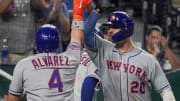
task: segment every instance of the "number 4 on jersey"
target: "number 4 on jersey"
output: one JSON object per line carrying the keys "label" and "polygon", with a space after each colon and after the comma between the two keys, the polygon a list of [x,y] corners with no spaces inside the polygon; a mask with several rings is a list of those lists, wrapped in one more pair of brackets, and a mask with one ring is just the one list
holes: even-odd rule
{"label": "number 4 on jersey", "polygon": [[61,80],[60,74],[58,69],[54,69],[52,75],[51,73],[51,77],[49,81],[48,85],[50,89],[58,88],[58,92],[62,92],[63,90],[63,84]]}

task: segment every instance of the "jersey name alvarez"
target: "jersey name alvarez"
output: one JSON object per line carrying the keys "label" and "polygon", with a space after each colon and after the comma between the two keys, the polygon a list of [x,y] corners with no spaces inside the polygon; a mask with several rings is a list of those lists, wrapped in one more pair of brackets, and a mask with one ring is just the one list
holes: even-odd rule
{"label": "jersey name alvarez", "polygon": [[69,59],[67,56],[44,56],[44,57],[33,59],[31,61],[35,69],[43,68],[48,67],[53,67],[66,66],[70,66]]}
{"label": "jersey name alvarez", "polygon": [[145,80],[146,76],[146,72],[140,67],[138,67],[134,65],[127,64],[120,62],[109,60],[105,61],[107,62],[107,67],[109,70],[116,71],[120,71],[121,67],[123,70],[123,72],[127,73],[128,72],[130,74],[134,75],[139,78],[143,81]]}

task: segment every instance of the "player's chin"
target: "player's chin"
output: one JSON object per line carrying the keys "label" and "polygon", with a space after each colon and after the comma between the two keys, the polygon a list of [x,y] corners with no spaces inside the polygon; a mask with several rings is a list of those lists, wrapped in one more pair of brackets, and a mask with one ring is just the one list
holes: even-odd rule
{"label": "player's chin", "polygon": [[112,39],[112,38],[107,39],[113,43],[115,43]]}
{"label": "player's chin", "polygon": [[126,42],[125,40],[122,40],[118,42],[112,42],[115,43],[115,47],[118,48],[123,46]]}

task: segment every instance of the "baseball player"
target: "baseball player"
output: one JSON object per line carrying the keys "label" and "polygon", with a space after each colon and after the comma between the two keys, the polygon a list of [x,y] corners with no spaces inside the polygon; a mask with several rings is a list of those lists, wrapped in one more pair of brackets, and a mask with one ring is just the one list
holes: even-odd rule
{"label": "baseball player", "polygon": [[80,12],[83,12],[85,7],[92,1],[90,0],[75,0],[74,3],[75,7],[74,12],[74,18],[72,26],[71,37],[71,41],[67,49],[64,53],[57,54],[56,51],[57,50],[59,41],[58,34],[56,27],[52,25],[47,24],[40,27],[38,29],[36,33],[36,44],[37,50],[39,53],[35,55],[26,58],[19,61],[16,66],[13,73],[13,77],[9,88],[8,101],[19,101],[20,99],[20,95],[25,94],[28,101],[73,101],[73,84],[74,80],[75,72],[80,62],[80,47],[82,43],[83,33],[83,28],[82,13]]}
{"label": "baseball player", "polygon": [[[108,33],[110,37],[110,41],[103,39],[97,35],[92,32],[93,30],[84,31],[85,37],[85,42],[88,54],[99,68],[101,76],[104,96],[104,101],[151,101],[151,96],[150,91],[152,88],[161,94],[163,101],[175,101],[175,99],[169,83],[160,66],[157,60],[153,56],[142,49],[137,47],[133,45],[132,39],[130,38],[133,33],[134,23],[132,18],[128,14],[124,12],[117,11],[111,13],[107,21],[104,25],[109,26]],[[95,28],[95,23],[98,17],[98,13],[94,13],[89,16],[88,20],[88,24],[93,24]],[[86,28],[89,25],[85,25]]]}
{"label": "baseball player", "polygon": [[[100,76],[98,68],[97,68],[88,55],[85,51],[82,51],[81,54],[81,61],[79,66],[76,72],[75,80],[74,91],[74,101],[93,101],[91,100],[95,101],[96,100],[95,96],[96,98],[96,92],[99,91],[100,83],[101,79],[100,81]],[[84,100],[87,99],[89,100]],[[89,91],[86,91],[87,90]]]}

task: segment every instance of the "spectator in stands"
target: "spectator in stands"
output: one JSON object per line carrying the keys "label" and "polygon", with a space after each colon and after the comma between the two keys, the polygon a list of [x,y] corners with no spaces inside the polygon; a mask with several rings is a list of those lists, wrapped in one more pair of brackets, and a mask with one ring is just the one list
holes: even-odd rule
{"label": "spectator in stands", "polygon": [[[32,51],[34,47],[34,41],[35,37],[34,33],[35,33],[34,23],[34,19],[33,15],[31,11],[30,0],[0,0],[0,37],[0,41],[2,41],[2,39],[7,38],[9,55],[9,64],[13,64],[17,63],[17,61],[27,55],[31,55],[33,53]],[[16,56],[16,58],[13,57]]]}
{"label": "spectator in stands", "polygon": [[69,15],[68,10],[66,4],[62,1],[64,0],[32,0],[32,3],[34,7],[36,18],[35,22],[37,27],[43,24],[45,24],[49,23],[55,25],[58,29],[60,33],[59,38],[60,36],[60,43],[59,52],[61,52],[65,50],[68,43],[70,39],[70,33],[69,35],[70,30],[70,26]]}
{"label": "spectator in stands", "polygon": [[10,10],[10,6],[13,2],[13,0],[0,0],[0,14],[1,14],[7,11],[9,7]]}
{"label": "spectator in stands", "polygon": [[158,60],[160,64],[164,71],[172,69],[180,68],[180,62],[176,57],[172,51],[168,46],[168,37],[166,37],[162,35],[163,31],[162,28],[156,25],[155,25],[151,27],[148,31],[146,35],[146,45],[145,49],[150,53],[155,56]]}

